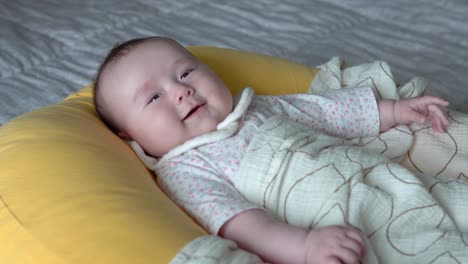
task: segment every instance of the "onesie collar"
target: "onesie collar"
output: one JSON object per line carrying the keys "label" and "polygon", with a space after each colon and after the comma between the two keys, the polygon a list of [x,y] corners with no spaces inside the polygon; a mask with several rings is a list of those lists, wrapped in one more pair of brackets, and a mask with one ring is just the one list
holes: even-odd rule
{"label": "onesie collar", "polygon": [[149,169],[154,170],[162,163],[189,150],[205,144],[207,144],[225,139],[233,135],[239,127],[240,121],[246,113],[255,94],[253,89],[249,87],[242,89],[240,97],[236,97],[236,100],[234,109],[222,122],[217,125],[217,130],[215,131],[198,136],[187,141],[182,144],[177,146],[164,155],[160,158],[152,157],[146,154],[142,147],[136,141],[127,141],[127,142],[138,156]]}

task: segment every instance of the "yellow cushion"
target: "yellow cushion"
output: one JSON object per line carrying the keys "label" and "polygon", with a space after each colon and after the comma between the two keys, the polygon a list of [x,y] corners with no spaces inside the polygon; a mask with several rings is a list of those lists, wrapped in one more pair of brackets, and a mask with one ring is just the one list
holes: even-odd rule
{"label": "yellow cushion", "polygon": [[[68,97],[62,102],[17,117],[0,128],[0,263],[161,263],[166,263],[189,241],[206,233],[183,212],[166,198],[155,183],[151,175],[126,144],[108,130],[97,117],[93,106],[90,86]],[[253,87],[260,93],[272,93],[305,92],[318,70],[280,59],[252,53],[209,47],[190,47],[191,51],[215,70],[227,84],[234,93],[248,85]]]}

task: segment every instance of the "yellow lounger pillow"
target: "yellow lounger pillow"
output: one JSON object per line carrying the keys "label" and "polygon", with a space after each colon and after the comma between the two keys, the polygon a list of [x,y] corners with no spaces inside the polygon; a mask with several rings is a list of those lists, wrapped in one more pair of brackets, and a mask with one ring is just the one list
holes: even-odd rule
{"label": "yellow lounger pillow", "polygon": [[[16,264],[24,263],[166,263],[171,260],[180,249],[191,240],[206,233],[160,191],[151,174],[126,144],[106,128],[96,115],[92,101],[92,87],[90,86],[66,98],[63,102],[36,110],[18,117],[0,127],[0,263]],[[297,92],[306,92],[317,70],[281,59],[253,53],[210,47],[190,47],[191,52],[204,61],[223,79],[234,94],[246,86],[253,86],[258,93],[275,94]]]}

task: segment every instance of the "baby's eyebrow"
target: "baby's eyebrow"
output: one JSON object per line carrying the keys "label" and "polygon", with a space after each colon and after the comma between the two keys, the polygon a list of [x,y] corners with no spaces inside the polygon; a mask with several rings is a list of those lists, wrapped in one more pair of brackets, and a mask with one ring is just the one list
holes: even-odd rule
{"label": "baby's eyebrow", "polygon": [[136,102],[140,96],[141,97],[149,88],[149,81],[145,81],[143,84],[138,87],[135,93],[133,98],[133,102]]}
{"label": "baby's eyebrow", "polygon": [[184,57],[177,59],[173,64],[173,65],[175,68],[182,65],[183,67],[183,65],[193,63],[193,59],[191,58]]}

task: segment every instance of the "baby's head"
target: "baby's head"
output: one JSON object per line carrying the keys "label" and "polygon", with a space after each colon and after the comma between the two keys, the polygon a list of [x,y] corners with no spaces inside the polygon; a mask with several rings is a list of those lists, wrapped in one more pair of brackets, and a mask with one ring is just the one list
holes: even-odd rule
{"label": "baby's head", "polygon": [[230,92],[223,82],[208,66],[201,62],[176,41],[162,36],[130,40],[113,48],[109,53],[98,71],[95,84],[95,103],[98,113],[110,128],[122,138],[138,142],[149,155],[160,157],[176,146],[194,137],[216,130],[216,126],[232,111],[233,101]]}

